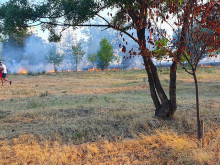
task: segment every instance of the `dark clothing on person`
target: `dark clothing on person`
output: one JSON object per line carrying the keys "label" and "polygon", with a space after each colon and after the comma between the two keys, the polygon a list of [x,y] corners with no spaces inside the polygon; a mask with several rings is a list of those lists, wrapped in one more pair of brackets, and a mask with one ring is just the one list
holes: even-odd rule
{"label": "dark clothing on person", "polygon": [[2,78],[6,78],[6,73],[2,73]]}

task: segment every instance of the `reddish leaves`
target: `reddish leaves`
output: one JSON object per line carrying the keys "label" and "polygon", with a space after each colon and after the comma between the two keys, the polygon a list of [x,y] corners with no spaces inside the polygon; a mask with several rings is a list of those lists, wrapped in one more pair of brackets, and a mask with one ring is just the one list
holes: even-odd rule
{"label": "reddish leaves", "polygon": [[154,41],[153,43],[151,39],[149,39],[148,42],[149,43],[152,45],[154,45]]}
{"label": "reddish leaves", "polygon": [[122,51],[122,52],[126,53],[126,48],[123,44]]}

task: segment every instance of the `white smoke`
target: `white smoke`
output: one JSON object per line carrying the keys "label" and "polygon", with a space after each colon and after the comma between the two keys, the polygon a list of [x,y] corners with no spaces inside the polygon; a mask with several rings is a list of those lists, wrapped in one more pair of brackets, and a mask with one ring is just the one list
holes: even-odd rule
{"label": "white smoke", "polygon": [[[48,64],[45,58],[51,46],[56,43],[49,43],[44,40],[40,37],[33,35],[25,39],[25,47],[20,49],[13,45],[8,44],[2,46],[2,58],[4,59],[3,63],[7,66],[9,73],[17,73],[25,69],[28,72],[41,72],[45,71],[45,72],[54,70],[54,66],[52,64]],[[133,69],[135,68],[140,69],[144,68],[143,64],[143,60],[141,56],[136,56],[129,58],[128,54],[123,54],[119,48],[114,48],[115,56],[121,56],[121,60],[120,65],[115,61],[113,61],[109,68],[118,68],[118,67],[126,69]],[[64,51],[69,43],[70,47],[77,42],[75,40],[74,43],[70,43],[70,39],[68,42],[64,37],[63,44],[57,43],[56,45],[60,50],[63,49],[64,61],[57,67],[58,71],[62,71],[73,70],[74,67],[72,65],[70,59],[66,58],[68,53]],[[92,48],[88,49],[87,42],[83,42],[83,47],[84,51],[87,51],[81,62],[78,66],[78,70],[86,70],[92,66],[88,61],[87,58],[88,51]],[[216,57],[207,58],[203,58],[199,63],[216,64],[220,64],[220,54]],[[157,66],[164,65],[171,65],[172,60],[164,60],[160,61],[153,59],[153,61]],[[128,64],[125,68],[121,63]],[[125,55],[125,62],[123,56]],[[98,44],[98,42],[95,43]],[[1,53],[1,48],[0,51]]]}

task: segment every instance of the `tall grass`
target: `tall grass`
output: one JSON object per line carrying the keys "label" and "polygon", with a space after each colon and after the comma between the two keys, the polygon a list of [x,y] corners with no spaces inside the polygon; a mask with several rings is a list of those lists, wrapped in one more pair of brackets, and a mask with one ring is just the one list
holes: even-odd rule
{"label": "tall grass", "polygon": [[199,147],[196,139],[188,137],[184,135],[180,136],[173,132],[168,131],[164,132],[157,132],[156,134],[148,136],[142,135],[140,138],[131,140],[125,140],[118,142],[113,142],[105,141],[88,143],[80,145],[64,145],[57,142],[43,141],[39,143],[35,136],[31,135],[24,135],[14,139],[9,143],[6,141],[0,141],[0,144],[5,147],[0,147],[0,164],[66,164],[220,164],[219,156],[220,152],[219,150],[220,144],[220,132],[219,130],[213,134],[208,132],[207,138],[207,142],[204,148]]}
{"label": "tall grass", "polygon": [[[62,73],[38,75],[9,75],[9,79],[13,81],[12,86],[6,84],[1,90],[0,101],[0,164],[219,164],[220,132],[219,128],[220,120],[219,112],[220,106],[219,84],[220,78],[220,70],[217,66],[216,68],[211,68],[212,72],[208,73],[204,67],[198,73],[200,89],[201,111],[201,118],[205,120],[205,147],[201,148],[196,138],[196,125],[195,100],[193,79],[183,71],[178,71],[177,90],[177,97],[178,109],[173,120],[161,121],[154,118],[154,107],[150,95],[148,84],[142,80],[147,77],[144,70],[138,70],[111,72],[96,72]],[[166,90],[169,88],[169,76],[164,68],[160,74],[162,84]]]}

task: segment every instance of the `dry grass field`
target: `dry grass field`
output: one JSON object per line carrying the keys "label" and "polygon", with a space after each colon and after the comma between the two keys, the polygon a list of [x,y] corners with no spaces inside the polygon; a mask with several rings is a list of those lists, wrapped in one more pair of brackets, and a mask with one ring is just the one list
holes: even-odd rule
{"label": "dry grass field", "polygon": [[[196,138],[197,137],[195,99],[195,91],[193,78],[182,70],[178,71],[177,91],[178,109],[173,120],[161,121],[154,118],[154,107],[150,95],[148,84],[142,80],[147,77],[145,70],[94,72],[49,73],[42,75],[8,75],[8,79],[12,80],[12,85],[6,84],[0,87],[0,165],[19,164],[57,165],[64,164],[139,164],[220,164],[220,67],[212,68],[200,68],[198,75],[200,91],[201,117],[205,122],[205,146],[202,148]],[[166,90],[169,86],[169,72],[164,69],[159,74]]]}

